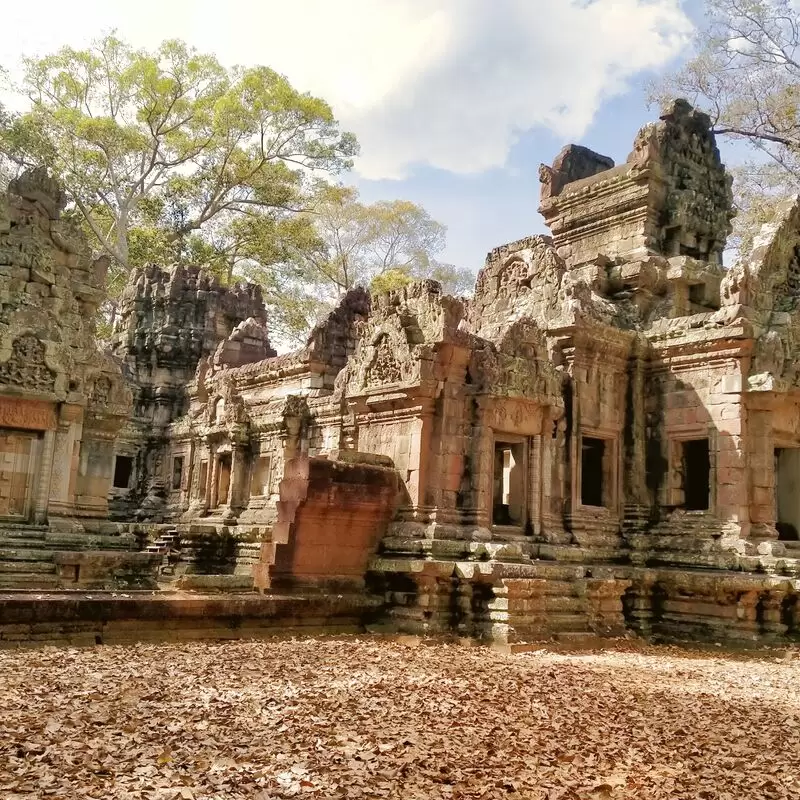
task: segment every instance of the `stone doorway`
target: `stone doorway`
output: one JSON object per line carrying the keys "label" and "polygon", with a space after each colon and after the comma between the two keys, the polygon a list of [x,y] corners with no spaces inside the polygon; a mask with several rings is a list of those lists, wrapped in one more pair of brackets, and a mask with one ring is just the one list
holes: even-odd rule
{"label": "stone doorway", "polygon": [[777,522],[776,526],[780,539],[786,541],[800,541],[800,448],[781,448],[775,450],[775,486]]}
{"label": "stone doorway", "polygon": [[525,449],[523,441],[513,442],[496,441],[494,453],[493,498],[492,524],[496,526],[508,526],[523,527],[525,522],[525,482],[524,467]]}
{"label": "stone doorway", "polygon": [[35,480],[38,471],[38,465],[40,437],[30,432],[0,429],[0,518],[8,520],[23,521],[30,519],[33,505]]}

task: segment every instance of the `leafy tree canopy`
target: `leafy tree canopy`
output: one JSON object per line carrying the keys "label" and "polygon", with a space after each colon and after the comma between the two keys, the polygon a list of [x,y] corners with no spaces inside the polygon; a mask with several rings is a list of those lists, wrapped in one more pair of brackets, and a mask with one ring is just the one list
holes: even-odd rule
{"label": "leafy tree canopy", "polygon": [[349,289],[362,284],[381,292],[422,276],[440,280],[448,292],[463,292],[472,287],[472,273],[436,261],[445,243],[445,229],[419,206],[405,200],[364,205],[354,189],[328,183],[324,180],[349,168],[359,148],[353,135],[342,131],[325,101],[294,89],[285,77],[264,66],[226,69],[213,56],[202,54],[180,41],[166,41],[153,52],[135,49],[111,33],[84,50],[65,48],[42,58],[23,59],[23,79],[17,90],[27,98],[28,110],[16,116],[0,109],[0,176],[31,166],[45,165],[63,184],[72,203],[68,211],[83,226],[95,248],[111,256],[109,319],[113,324],[115,300],[132,268],[150,263],[206,264],[224,281],[244,276],[262,284],[277,338],[288,342],[302,339],[311,324]]}
{"label": "leafy tree canopy", "polygon": [[62,181],[79,216],[98,247],[111,256],[121,283],[132,266],[150,261],[169,263],[208,253],[224,273],[246,243],[237,238],[242,229],[251,236],[255,221],[289,236],[295,229],[290,217],[304,208],[314,172],[336,173],[349,167],[358,147],[352,134],[341,132],[329,106],[324,101],[294,89],[285,77],[264,66],[226,69],[212,56],[202,54],[180,41],[166,41],[153,52],[135,49],[112,34],[79,51],[68,47],[46,57],[24,59],[24,78],[19,89],[29,99],[30,109],[19,116],[0,119],[0,150],[9,162],[20,167],[43,164]]}
{"label": "leafy tree canopy", "polygon": [[[294,222],[305,238],[296,231],[293,236],[279,239],[279,248],[285,261],[276,269],[264,270],[265,259],[257,255],[242,263],[242,273],[266,286],[270,297],[270,280],[278,295],[273,301],[273,324],[289,339],[297,341],[315,320],[334,305],[349,290],[360,284],[380,293],[396,288],[416,279],[431,278],[440,281],[446,293],[461,294],[471,290],[475,278],[471,272],[436,260],[445,245],[446,228],[434,220],[425,209],[409,201],[400,200],[363,204],[355,188],[319,183],[311,209],[298,215]],[[273,246],[277,239],[271,238],[264,245]]]}

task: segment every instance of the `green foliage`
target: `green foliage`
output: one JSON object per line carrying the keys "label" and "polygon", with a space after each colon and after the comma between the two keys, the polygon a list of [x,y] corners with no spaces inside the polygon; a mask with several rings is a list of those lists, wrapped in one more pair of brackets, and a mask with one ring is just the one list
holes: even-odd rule
{"label": "green foliage", "polygon": [[[286,247],[280,255],[285,259],[278,273],[280,292],[272,314],[292,340],[301,341],[310,324],[332,308],[347,291],[359,285],[381,292],[400,287],[415,279],[432,278],[440,281],[447,293],[462,293],[471,289],[474,279],[472,273],[437,261],[436,257],[445,245],[446,228],[433,219],[425,209],[409,201],[400,200],[363,204],[354,188],[338,185],[318,184],[312,208],[295,218],[293,235],[285,238],[272,237],[270,241],[282,241]],[[271,298],[271,288],[267,284],[266,297]],[[252,268],[247,274],[253,278]],[[263,273],[259,281],[264,285]]]}
{"label": "green foliage", "polygon": [[695,54],[679,71],[651,88],[651,99],[662,101],[668,97],[682,96],[710,113],[717,134],[729,139],[747,143],[752,148],[754,157],[742,167],[733,170],[735,201],[739,212],[734,222],[734,245],[745,251],[761,223],[766,220],[777,202],[785,196],[800,191],[800,13],[794,0],[707,0],[707,25],[697,36]]}
{"label": "green foliage", "polygon": [[370,282],[369,289],[373,294],[385,293],[400,288],[413,282],[413,278],[404,270],[400,268],[392,268],[375,276]]}
{"label": "green foliage", "polygon": [[112,33],[83,50],[65,48],[42,58],[25,58],[22,91],[28,98],[29,110],[17,116],[0,112],[0,154],[12,168],[44,165],[62,182],[72,202],[70,211],[96,248],[110,255],[108,321],[114,321],[115,302],[131,269],[148,264],[203,264],[226,283],[244,277],[261,283],[270,312],[274,338],[287,343],[302,341],[311,326],[350,289],[361,284],[382,291],[416,278],[434,277],[453,293],[469,289],[472,274],[435,261],[444,246],[445,228],[409,200],[362,204],[355,189],[324,182],[321,178],[349,168],[358,148],[353,135],[341,132],[329,106],[319,98],[296,91],[283,76],[264,66],[226,69],[212,56],[200,53],[180,41],[167,41],[152,52],[133,48]]}
{"label": "green foliage", "polygon": [[44,164],[61,180],[95,245],[114,258],[113,275],[125,275],[132,267],[151,261],[167,263],[201,258],[229,278],[241,253],[256,246],[262,256],[281,250],[264,243],[272,231],[286,238],[296,229],[286,220],[306,208],[315,172],[336,173],[349,167],[358,147],[352,134],[341,132],[330,108],[323,100],[296,91],[283,76],[266,67],[224,69],[213,56],[201,54],[179,41],[166,41],[153,52],[136,49],[110,34],[83,51],[67,47],[47,57],[25,59],[22,89],[30,103],[29,110],[18,116],[0,116],[0,151],[8,161],[20,167]]}

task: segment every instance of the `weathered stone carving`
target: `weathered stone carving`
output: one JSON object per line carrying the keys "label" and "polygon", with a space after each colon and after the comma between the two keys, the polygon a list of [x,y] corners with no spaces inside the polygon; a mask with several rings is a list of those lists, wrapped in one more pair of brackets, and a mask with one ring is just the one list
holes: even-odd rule
{"label": "weathered stone carving", "polygon": [[[555,249],[571,267],[590,263],[600,255],[618,261],[632,261],[647,254],[671,256],[688,255],[713,264],[719,264],[733,214],[730,176],[726,173],[713,137],[708,116],[692,108],[686,101],[676,100],[665,109],[659,122],[644,127],[636,137],[633,150],[625,164],[600,170],[603,157],[588,152],[568,157],[575,166],[565,170],[557,160],[552,167],[542,167],[540,173],[544,178],[540,210],[553,233]],[[655,197],[658,208],[658,214],[647,213]],[[614,214],[605,213],[613,206]]]}
{"label": "weathered stone carving", "polygon": [[387,333],[382,333],[372,346],[373,354],[365,374],[365,386],[370,387],[378,385],[399,383],[402,379],[402,367],[396,358]]}
{"label": "weathered stone carving", "polygon": [[[443,295],[439,284],[425,280],[373,297],[363,289],[351,290],[294,353],[274,355],[260,292],[252,285],[225,287],[200,269],[151,267],[134,273],[123,297],[111,356],[95,351],[87,310],[97,307],[106,264],[95,261],[61,209],[58,191],[39,174],[20,182],[0,213],[0,254],[0,352],[14,355],[3,367],[16,381],[0,399],[0,430],[10,464],[24,463],[24,448],[35,440],[51,483],[48,504],[36,517],[103,519],[103,496],[111,487],[114,519],[145,524],[191,542],[179,557],[180,586],[259,587],[363,588],[365,581],[384,598],[384,619],[394,630],[443,631],[508,640],[572,633],[619,635],[627,627],[645,635],[773,640],[800,633],[800,551],[794,546],[800,520],[796,489],[800,476],[800,202],[786,202],[755,240],[753,251],[726,272],[718,263],[731,218],[730,185],[706,117],[678,100],[637,136],[628,162],[619,165],[582,147],[567,147],[542,172],[542,210],[553,236],[532,236],[491,250],[468,302]],[[54,370],[38,379],[29,367],[44,363]],[[120,432],[130,390],[136,406]],[[49,399],[34,399],[46,377]],[[11,490],[0,490],[0,517]]]}
{"label": "weathered stone carving", "polygon": [[0,383],[29,389],[38,392],[50,392],[54,390],[55,382],[55,376],[45,362],[45,349],[43,343],[30,333],[13,340],[10,357],[4,362],[0,363]]}

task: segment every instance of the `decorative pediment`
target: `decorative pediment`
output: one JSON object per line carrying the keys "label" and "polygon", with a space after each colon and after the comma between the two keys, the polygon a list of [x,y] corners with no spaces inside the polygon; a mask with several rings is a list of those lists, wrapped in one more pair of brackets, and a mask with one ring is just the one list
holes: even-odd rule
{"label": "decorative pediment", "polygon": [[477,393],[501,396],[512,396],[536,399],[549,402],[560,402],[561,375],[549,360],[546,338],[534,320],[525,318],[514,323],[507,331],[498,344],[476,338],[469,366],[469,379]]}
{"label": "decorative pediment", "polygon": [[367,387],[396,384],[402,382],[403,368],[395,355],[395,351],[391,344],[388,333],[382,333],[378,338],[377,342],[372,346],[372,357],[365,371],[364,384]]}

